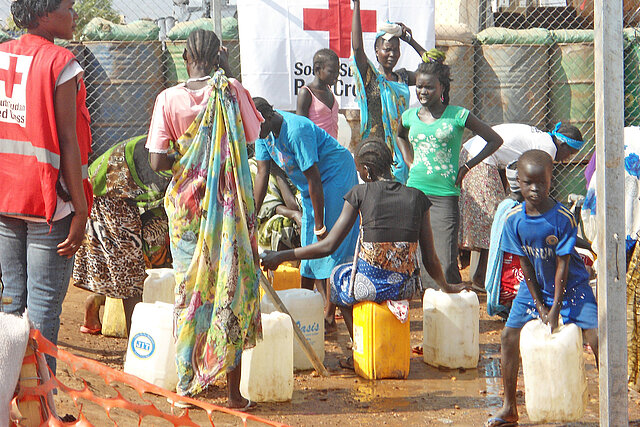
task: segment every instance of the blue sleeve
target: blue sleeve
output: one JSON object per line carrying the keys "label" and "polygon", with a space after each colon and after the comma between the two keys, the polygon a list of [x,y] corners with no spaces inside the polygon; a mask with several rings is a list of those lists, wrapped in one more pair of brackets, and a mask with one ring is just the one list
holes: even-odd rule
{"label": "blue sleeve", "polygon": [[271,160],[271,157],[267,147],[266,141],[263,139],[258,139],[255,143],[255,159],[258,161],[264,161]]}
{"label": "blue sleeve", "polygon": [[565,208],[561,206],[558,211],[557,214],[559,218],[558,223],[558,243],[556,249],[556,256],[562,256],[570,254],[574,251],[577,235],[577,224],[573,215]]}
{"label": "blue sleeve", "polygon": [[319,158],[318,153],[318,140],[317,142],[318,133],[314,127],[313,123],[310,120],[309,123],[301,123],[296,127],[289,125],[289,142],[295,156],[295,160],[302,172],[307,170],[317,163]]}
{"label": "blue sleeve", "polygon": [[500,248],[502,251],[511,253],[520,256],[526,256],[522,248],[522,243],[520,238],[517,232],[517,218],[518,214],[513,214],[506,219],[502,234]]}

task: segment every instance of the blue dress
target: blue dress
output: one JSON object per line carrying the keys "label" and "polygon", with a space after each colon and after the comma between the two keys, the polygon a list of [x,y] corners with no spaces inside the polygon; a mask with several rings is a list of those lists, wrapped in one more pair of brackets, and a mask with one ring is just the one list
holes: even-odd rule
{"label": "blue dress", "polygon": [[[283,118],[281,130],[277,138],[271,133],[267,138],[256,140],[255,155],[257,161],[272,160],[285,171],[293,183],[301,191],[303,208],[301,238],[301,245],[305,246],[317,241],[314,231],[314,212],[309,193],[307,179],[303,172],[316,164],[319,170],[322,182],[324,195],[325,224],[328,230],[332,228],[342,211],[344,203],[343,197],[352,187],[358,183],[354,160],[351,154],[326,132],[306,117],[277,110]],[[357,222],[337,250],[332,254],[324,258],[302,261],[300,269],[302,277],[317,279],[325,279],[331,276],[332,269],[353,257],[358,235],[359,226]]]}

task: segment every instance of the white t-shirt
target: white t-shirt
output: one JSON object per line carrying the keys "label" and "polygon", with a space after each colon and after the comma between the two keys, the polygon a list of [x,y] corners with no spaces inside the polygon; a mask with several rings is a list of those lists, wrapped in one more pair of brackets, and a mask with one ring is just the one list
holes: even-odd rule
{"label": "white t-shirt", "polygon": [[[538,149],[546,152],[554,159],[557,151],[557,149],[552,138],[547,132],[541,131],[535,127],[523,124],[513,124],[509,123],[497,125],[492,127],[494,131],[500,135],[503,140],[503,144],[491,155],[482,162],[503,169],[509,164],[518,159],[524,152],[534,149]],[[474,157],[486,146],[486,141],[479,136],[475,136],[467,141],[463,146],[469,153],[469,159]]]}

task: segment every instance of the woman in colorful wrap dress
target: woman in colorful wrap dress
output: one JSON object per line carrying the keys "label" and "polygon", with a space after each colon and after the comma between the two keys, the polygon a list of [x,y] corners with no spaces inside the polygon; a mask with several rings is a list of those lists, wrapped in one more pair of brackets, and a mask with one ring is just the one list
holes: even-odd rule
{"label": "woman in colorful wrap dress", "polygon": [[362,31],[359,0],[353,0],[354,8],[352,18],[352,34],[353,60],[352,69],[355,76],[356,98],[360,110],[361,130],[361,139],[372,137],[384,141],[394,154],[393,174],[395,179],[404,184],[408,178],[408,167],[396,143],[396,137],[401,124],[402,113],[408,108],[410,100],[409,86],[415,85],[415,73],[402,68],[394,71],[400,56],[400,39],[411,45],[421,57],[427,52],[412,37],[411,30],[402,24],[385,24],[378,33],[375,42],[376,59],[380,65],[381,71],[368,59],[364,49]]}
{"label": "woman in colorful wrap dress", "polygon": [[[157,98],[151,123],[147,146],[151,153],[151,163],[155,170],[172,169],[173,177],[165,195],[165,208],[168,216],[171,249],[176,277],[175,328],[178,377],[177,392],[182,395],[194,395],[204,390],[223,374],[227,373],[228,407],[248,410],[252,403],[239,394],[242,350],[254,347],[261,334],[254,204],[246,143],[257,138],[261,119],[247,92],[237,80],[227,78],[219,66],[220,41],[212,31],[196,30],[188,38],[184,56],[190,78],[184,83],[163,91]],[[169,154],[171,141],[176,153]]]}

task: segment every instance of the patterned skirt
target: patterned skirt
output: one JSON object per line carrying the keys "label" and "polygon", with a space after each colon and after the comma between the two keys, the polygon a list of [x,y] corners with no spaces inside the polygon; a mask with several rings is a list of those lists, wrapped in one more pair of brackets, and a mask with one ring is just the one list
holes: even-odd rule
{"label": "patterned skirt", "polygon": [[640,245],[636,245],[631,258],[627,271],[626,282],[627,280],[627,335],[628,357],[628,371],[629,385],[637,391],[640,391]]}
{"label": "patterned skirt", "polygon": [[[460,216],[459,239],[459,246],[464,249],[473,250],[489,249],[490,243],[490,235],[493,218],[499,204],[506,196],[501,178],[496,167],[482,162],[470,170],[463,181],[459,202]],[[460,165],[468,160],[469,153],[463,149],[460,156]]]}
{"label": "patterned skirt", "polygon": [[[389,300],[410,300],[421,288],[420,273],[416,255],[417,242],[361,242],[361,248],[355,263],[342,264],[336,267],[333,271],[330,278],[331,288],[331,301],[340,306],[351,306],[362,301],[371,301],[379,303]],[[355,277],[351,279],[355,269]]]}
{"label": "patterned skirt", "polygon": [[95,198],[90,217],[87,222],[84,241],[75,256],[73,276],[75,286],[98,294],[114,298],[124,299],[141,295],[146,274],[145,267],[153,267],[170,266],[171,262],[168,249],[168,226],[164,213],[158,213],[156,209],[149,211],[141,218],[138,206],[127,199],[102,196]]}

